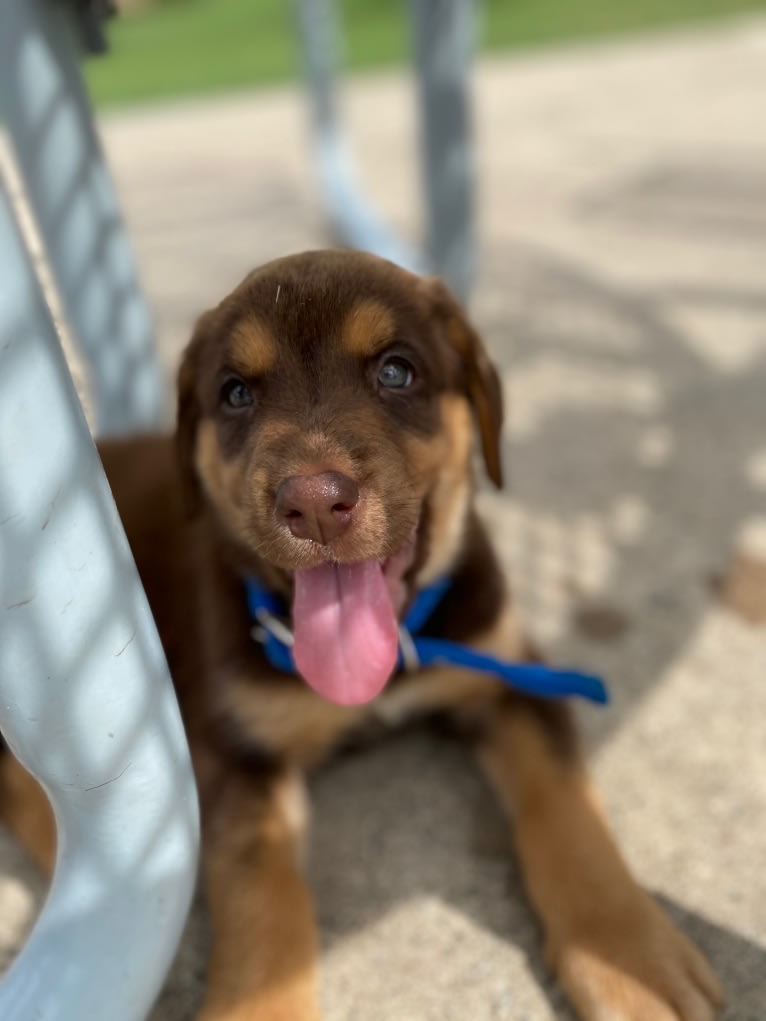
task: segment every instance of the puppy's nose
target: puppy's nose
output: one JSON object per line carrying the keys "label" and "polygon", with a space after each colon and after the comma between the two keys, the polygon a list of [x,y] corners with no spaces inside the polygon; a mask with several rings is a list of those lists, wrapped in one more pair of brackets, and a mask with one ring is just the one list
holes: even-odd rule
{"label": "puppy's nose", "polygon": [[328,471],[317,474],[291,476],[281,481],[276,494],[276,513],[278,518],[286,523],[293,535],[299,538],[312,540],[324,546],[340,535],[351,523],[353,509],[359,501],[359,487],[353,479],[339,472]]}

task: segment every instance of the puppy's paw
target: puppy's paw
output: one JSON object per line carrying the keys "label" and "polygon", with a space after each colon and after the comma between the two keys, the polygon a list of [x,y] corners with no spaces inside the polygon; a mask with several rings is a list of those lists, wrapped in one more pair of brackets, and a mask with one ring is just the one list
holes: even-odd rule
{"label": "puppy's paw", "polygon": [[712,1021],[723,1001],[721,988],[708,962],[651,898],[638,890],[632,904],[613,908],[550,951],[553,965],[564,988],[584,1021]]}

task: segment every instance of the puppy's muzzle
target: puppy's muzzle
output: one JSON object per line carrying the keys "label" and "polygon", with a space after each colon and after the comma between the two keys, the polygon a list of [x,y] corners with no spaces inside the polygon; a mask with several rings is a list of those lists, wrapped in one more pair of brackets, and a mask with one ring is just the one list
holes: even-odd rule
{"label": "puppy's muzzle", "polygon": [[359,489],[357,483],[347,475],[333,470],[316,474],[291,476],[281,481],[276,492],[275,511],[277,518],[286,525],[296,538],[312,540],[321,545],[327,545],[340,536],[351,525],[354,509],[359,501]]}

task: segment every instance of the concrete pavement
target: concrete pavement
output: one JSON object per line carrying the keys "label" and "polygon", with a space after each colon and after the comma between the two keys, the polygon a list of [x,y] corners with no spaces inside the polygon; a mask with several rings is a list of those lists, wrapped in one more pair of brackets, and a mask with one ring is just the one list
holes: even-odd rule
{"label": "concrete pavement", "polygon": [[[601,671],[613,687],[612,707],[581,710],[593,769],[621,846],[635,870],[712,959],[728,991],[727,1021],[766,1019],[766,425],[766,19],[743,19],[720,27],[482,62],[475,74],[481,267],[472,314],[502,369],[510,416],[505,448],[509,493],[483,495],[485,508],[535,632],[554,659]],[[541,963],[539,935],[509,858],[503,822],[467,756],[442,738],[411,733],[324,769],[314,782],[316,805],[311,858],[323,936],[323,997],[328,1021],[545,1021],[572,1017]],[[163,362],[172,368],[197,313],[216,300],[253,266],[285,252],[328,244],[314,190],[301,95],[288,89],[116,114],[104,119],[103,131],[159,326]],[[397,74],[354,80],[345,96],[365,182],[391,220],[416,235],[419,223],[411,83]],[[12,954],[41,885],[0,833],[0,953]],[[206,924],[199,912],[153,1021],[182,1021],[199,991]]]}

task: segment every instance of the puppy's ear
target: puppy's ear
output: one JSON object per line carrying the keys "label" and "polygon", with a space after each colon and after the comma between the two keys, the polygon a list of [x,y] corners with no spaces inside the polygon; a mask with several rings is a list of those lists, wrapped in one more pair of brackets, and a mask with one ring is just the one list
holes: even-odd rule
{"label": "puppy's ear", "polygon": [[440,279],[432,278],[425,281],[433,302],[434,315],[441,322],[449,344],[459,355],[464,376],[466,393],[472,403],[480,435],[483,455],[487,474],[498,489],[503,485],[500,446],[500,437],[503,419],[503,404],[500,380],[479,336],[470,324],[458,302]]}
{"label": "puppy's ear", "polygon": [[201,407],[198,392],[199,369],[202,346],[210,330],[211,312],[202,315],[197,322],[193,335],[183,354],[177,378],[177,392],[176,455],[180,470],[184,504],[189,517],[195,516],[201,508],[201,488],[196,469],[195,456],[197,430],[201,415]]}

